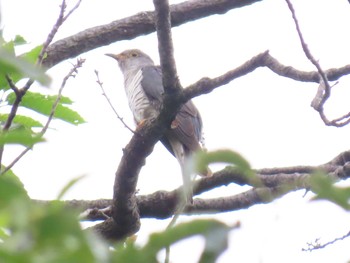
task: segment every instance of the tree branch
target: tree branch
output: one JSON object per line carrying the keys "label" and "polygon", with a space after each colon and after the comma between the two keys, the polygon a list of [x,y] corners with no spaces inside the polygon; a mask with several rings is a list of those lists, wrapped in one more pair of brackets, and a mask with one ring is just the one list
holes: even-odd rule
{"label": "tree branch", "polygon": [[285,0],[291,12],[296,28],[300,41],[303,50],[306,56],[310,61],[316,68],[320,76],[320,78],[324,83],[326,87],[323,99],[325,101],[330,95],[330,86],[326,75],[322,69],[319,63],[313,56],[307,45],[301,32],[300,26],[296,16],[294,8],[292,4],[289,0]]}
{"label": "tree branch", "polygon": [[307,245],[309,247],[305,248],[302,248],[302,251],[309,252],[319,249],[322,249],[330,245],[332,245],[337,242],[345,239],[350,237],[350,231],[344,235],[340,237],[335,238],[332,240],[322,244],[321,242],[320,244],[320,239],[318,238],[313,242],[308,242]]}
{"label": "tree branch", "polygon": [[301,45],[305,55],[316,68],[320,77],[319,86],[316,95],[311,104],[312,107],[319,113],[320,117],[325,124],[331,126],[341,127],[347,125],[350,121],[350,112],[342,116],[331,121],[328,119],[324,111],[324,106],[326,102],[330,97],[331,93],[331,85],[330,85],[326,74],[321,67],[318,61],[314,58],[305,41],[298,22],[295,12],[294,8],[290,0],[286,0],[287,5],[291,12],[296,28],[300,41]]}
{"label": "tree branch", "polygon": [[107,231],[108,238],[120,240],[136,232],[137,232],[140,226],[140,218],[138,205],[136,196],[135,196],[138,177],[140,171],[145,162],[146,157],[151,153],[156,142],[161,138],[172,119],[172,115],[167,112],[174,112],[175,103],[172,107],[166,108],[163,109],[157,119],[145,123],[133,136],[129,143],[123,150],[123,154],[116,173],[115,178],[113,194],[112,215],[113,220],[109,220],[96,227],[101,232]]}
{"label": "tree branch", "polygon": [[[6,77],[11,89],[15,92],[16,98],[12,105],[10,113],[2,129],[2,132],[7,132],[10,127],[11,127],[13,119],[15,118],[18,109],[23,97],[29,89],[34,82],[34,79],[29,79],[23,87],[19,88],[15,86],[11,78],[7,74]],[[60,12],[57,20],[51,31],[48,35],[41,51],[37,59],[36,64],[40,66],[47,51],[49,46],[61,25],[71,14],[79,5],[80,1],[64,18],[64,14],[66,6],[65,0],[62,0],[62,3],[60,7]],[[2,164],[2,159],[4,150],[4,146],[0,146],[0,164]],[[19,155],[19,159],[26,153]]]}
{"label": "tree branch", "polygon": [[124,121],[123,117],[120,116],[107,95],[103,86],[103,82],[100,80],[99,73],[96,69],[95,72],[94,70],[97,79],[96,82],[98,84],[102,91],[102,94],[106,99],[109,105],[114,113],[124,126],[126,128],[132,133],[135,133],[133,129],[129,127],[125,121]]}
{"label": "tree branch", "polygon": [[[171,100],[165,98],[162,109],[157,119],[147,123],[138,130],[124,150],[124,152],[117,171],[115,177],[113,196],[112,213],[113,220],[108,220],[96,226],[96,230],[109,236],[107,238],[118,239],[122,239],[138,231],[140,226],[140,217],[138,209],[137,200],[135,195],[138,176],[147,156],[152,152],[155,144],[161,137],[169,126],[181,102],[179,97],[171,96]],[[160,30],[159,48],[163,56],[162,60],[165,66],[165,70],[170,72],[164,73],[163,79],[167,85],[174,85],[173,80],[177,78],[171,74],[176,74],[176,70],[172,54],[168,54],[167,58],[165,52],[172,52],[171,32],[169,12],[167,6],[167,2],[160,3],[155,0],[158,18],[156,18],[157,26]],[[175,87],[168,87],[169,91],[173,91]],[[162,39],[165,41],[164,48],[163,47]],[[176,90],[181,90],[176,85]],[[158,23],[164,23],[167,25],[161,25]],[[108,233],[103,232],[108,231]]]}
{"label": "tree branch", "polygon": [[[45,124],[40,131],[37,136],[42,137],[43,137],[49,127],[50,124],[54,117],[55,112],[58,105],[62,97],[62,93],[65,86],[69,78],[74,77],[75,77],[77,73],[79,68],[82,67],[82,66],[85,61],[84,59],[77,59],[76,65],[75,63],[72,68],[68,73],[63,79],[60,88],[58,92],[57,97],[52,106],[51,111]],[[0,172],[0,175],[4,174],[12,168],[26,153],[32,149],[32,145],[24,149],[15,159]]]}
{"label": "tree branch", "polygon": [[[122,40],[130,40],[142,35],[146,35],[155,31],[154,20],[155,12],[143,12],[129,17],[114,21],[108,24],[90,28],[71,36],[60,40],[50,45],[47,51],[47,57],[44,61],[44,66],[49,68],[67,59],[75,57],[85,52]],[[213,0],[209,1],[203,0],[193,0],[170,6],[171,16],[171,22],[172,26],[178,26],[185,23],[216,14],[223,14],[234,8],[238,8],[253,4],[262,0]]]}
{"label": "tree branch", "polygon": [[[174,97],[173,102],[165,101],[164,108],[157,119],[146,124],[136,132],[127,146],[123,149],[124,153],[115,176],[115,180],[113,192],[113,201],[106,202],[112,206],[110,212],[97,213],[99,218],[106,221],[95,226],[95,230],[108,239],[121,239],[136,232],[140,227],[140,217],[147,217],[164,218],[174,215],[182,188],[170,192],[160,191],[148,196],[136,196],[136,186],[139,173],[145,162],[145,158],[152,152],[154,146],[169,125],[179,105],[187,100],[210,91],[252,71],[259,67],[267,67],[279,75],[301,80],[318,82],[320,78],[318,72],[303,72],[283,65],[269,55],[266,51],[248,61],[241,66],[223,75],[213,79],[205,78],[185,89],[183,97]],[[291,191],[308,188],[308,179],[314,168],[310,167],[301,167],[298,174],[298,168],[284,170],[280,168],[279,172],[265,170],[257,175],[265,185],[263,187],[253,188],[241,194],[229,197],[212,199],[195,199],[193,205],[188,205],[183,212],[188,214],[231,211],[249,207],[255,204],[269,202]],[[119,20],[106,25],[88,29],[73,36],[58,41],[49,46],[47,59],[43,62],[45,66],[50,67],[62,61],[98,47],[124,39],[130,39],[143,34],[147,34],[154,31],[154,12],[144,12],[137,15]],[[219,14],[224,13],[231,9],[254,3],[258,1],[218,0],[210,1],[196,0],[174,5],[170,8],[172,25],[174,26],[212,14]],[[173,80],[177,78],[175,63],[173,58],[171,41],[169,13],[161,0],[154,0],[157,7],[157,24],[166,22],[166,25],[157,25],[160,47],[160,54],[165,83],[170,82],[167,86],[172,87]],[[244,176],[231,169],[227,168],[212,177],[200,179],[194,189],[195,195],[229,183],[236,183],[242,185],[251,184]],[[326,168],[330,175],[342,178],[348,178],[347,162],[340,166],[334,163],[321,167]],[[346,66],[345,74],[350,74],[350,66]],[[97,205],[105,204],[105,200]],[[335,75],[340,73],[337,69]],[[295,170],[293,174],[288,171]],[[106,215],[111,217],[106,220]]]}
{"label": "tree branch", "polygon": [[163,81],[164,90],[166,94],[171,94],[175,93],[179,91],[181,87],[178,79],[175,61],[173,51],[173,45],[171,31],[171,22],[169,4],[167,0],[154,0],[155,11],[156,17],[156,25],[158,41],[158,47],[160,58],[160,64],[162,69]]}
{"label": "tree branch", "polygon": [[[275,73],[281,76],[304,82],[314,82],[318,83],[320,80],[319,72],[315,71],[310,71],[308,72],[299,70],[292,67],[284,65],[266,51],[255,56],[236,68],[225,73],[224,74],[214,78],[209,78],[205,77],[185,88],[184,95],[185,101],[198,96],[209,93],[219,87],[227,84],[233,80],[248,74],[260,67],[266,67]],[[339,68],[334,68],[326,70],[325,73],[328,79],[334,81],[345,75],[350,74],[350,65],[346,65]]]}
{"label": "tree branch", "polygon": [[231,70],[224,74],[215,78],[208,78],[206,77],[201,79],[195,83],[187,87],[184,91],[184,97],[188,100],[192,98],[200,95],[209,93],[215,89],[230,82],[235,79],[245,75],[255,70],[256,68],[265,66],[264,62],[267,56],[269,56],[268,51],[266,51],[252,58],[235,69]]}
{"label": "tree branch", "polygon": [[[309,190],[309,179],[312,175],[314,171],[321,170],[337,181],[350,178],[350,151],[346,151],[337,156],[329,162],[318,166],[304,166],[273,168],[268,168],[256,170],[256,175],[262,183],[262,187],[253,187],[249,190],[232,196],[208,199],[194,198],[192,205],[188,204],[182,214],[190,215],[226,212],[248,208],[254,205],[264,203],[268,203],[290,192],[303,189]],[[181,199],[182,187],[171,191],[158,191],[152,194],[146,195],[139,195],[134,198],[141,218],[151,218],[164,219],[173,216]],[[252,185],[245,176],[235,169],[231,167],[228,167],[216,173],[211,177],[205,177],[196,181],[193,193],[196,196],[204,192],[209,191],[218,187],[228,185],[233,183],[239,185]],[[90,221],[105,220],[107,216],[111,216],[111,211],[104,208],[111,206],[113,202],[112,200],[102,199],[100,200],[78,200],[64,201],[65,205],[69,207],[84,211],[85,219]],[[109,229],[111,223],[110,220],[104,224],[108,226],[98,226],[98,231]],[[44,203],[48,201],[35,200],[37,202]],[[103,233],[107,236],[111,233]],[[103,213],[99,212],[103,208]]]}
{"label": "tree branch", "polygon": [[[140,224],[140,217],[152,216],[158,218],[165,218],[173,215],[178,204],[181,189],[171,192],[159,192],[143,198],[135,196],[136,186],[138,175],[145,162],[145,158],[151,153],[154,145],[162,135],[170,123],[175,110],[183,101],[174,96],[171,102],[165,101],[164,107],[156,120],[148,123],[137,132],[126,147],[115,177],[113,202],[111,215],[114,220],[110,219],[96,226],[95,230],[107,238],[118,239],[123,238],[138,231]],[[272,200],[292,190],[284,185],[292,186],[293,190],[302,189],[308,189],[307,180],[311,172],[320,167],[330,173],[342,178],[348,178],[347,163],[341,167],[334,162],[318,167],[307,167],[281,168],[277,170],[262,170],[259,177],[266,187],[254,190],[231,197],[230,202],[222,201],[226,199],[201,200],[195,201],[193,206],[187,206],[184,213],[196,213],[208,210],[219,212],[231,210],[249,206],[266,201],[261,196],[257,197],[255,193],[265,193]],[[208,92],[254,70],[259,67],[268,67],[281,76],[292,78],[298,77],[301,81],[318,81],[319,76],[317,72],[303,72],[283,65],[266,52],[264,52],[246,62],[239,67],[213,79],[205,78],[190,86],[183,91],[185,100]],[[200,180],[194,190],[195,195],[222,185],[234,182],[241,185],[249,184],[245,177],[229,170],[224,170],[212,177]],[[339,77],[339,71],[331,68],[329,78]],[[340,69],[343,73],[350,74],[350,66]],[[256,197],[253,201],[246,200],[247,196]],[[219,202],[226,203],[224,207],[219,208]],[[229,205],[233,201],[235,206]],[[102,213],[103,218],[107,213]],[[347,156],[344,152],[343,157]]]}

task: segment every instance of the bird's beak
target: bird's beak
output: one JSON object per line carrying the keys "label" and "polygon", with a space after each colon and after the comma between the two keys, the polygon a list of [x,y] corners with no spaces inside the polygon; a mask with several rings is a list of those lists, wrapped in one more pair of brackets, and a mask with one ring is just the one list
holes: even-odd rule
{"label": "bird's beak", "polygon": [[121,54],[116,54],[109,53],[105,54],[105,55],[113,58],[117,60],[118,62],[121,58]]}

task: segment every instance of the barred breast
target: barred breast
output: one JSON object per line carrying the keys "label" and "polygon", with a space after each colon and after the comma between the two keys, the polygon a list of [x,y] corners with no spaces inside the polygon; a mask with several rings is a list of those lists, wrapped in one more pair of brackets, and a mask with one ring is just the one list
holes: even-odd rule
{"label": "barred breast", "polygon": [[[135,74],[132,72],[130,72],[129,76],[126,76],[125,81],[125,90],[128,100],[129,106],[133,114],[136,123],[138,123],[145,119],[153,118],[157,117],[157,111],[152,105],[150,100],[147,96],[142,87],[141,82],[142,78],[143,78],[142,74],[143,74],[141,69]],[[133,76],[135,77],[130,77]]]}

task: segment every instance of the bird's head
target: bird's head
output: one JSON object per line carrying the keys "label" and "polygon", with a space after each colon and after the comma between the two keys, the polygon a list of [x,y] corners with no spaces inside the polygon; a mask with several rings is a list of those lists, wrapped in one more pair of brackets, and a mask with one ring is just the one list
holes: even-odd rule
{"label": "bird's head", "polygon": [[117,60],[120,67],[123,72],[132,70],[133,69],[137,69],[141,68],[145,66],[154,65],[153,61],[148,55],[137,49],[129,49],[131,50],[126,50],[121,53],[117,54],[113,54],[109,53],[105,54],[106,55],[113,58]]}

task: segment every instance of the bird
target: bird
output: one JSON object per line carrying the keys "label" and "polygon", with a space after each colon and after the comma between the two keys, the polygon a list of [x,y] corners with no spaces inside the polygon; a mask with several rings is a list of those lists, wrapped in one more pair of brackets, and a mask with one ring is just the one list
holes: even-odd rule
{"label": "bird", "polygon": [[[156,66],[150,56],[138,49],[130,49],[117,54],[107,53],[106,55],[117,60],[121,71],[124,77],[124,86],[129,106],[132,112],[137,127],[149,119],[154,119],[158,116],[162,106],[164,95],[164,89],[162,79],[162,72],[160,66]],[[192,101],[190,100],[181,106],[170,126],[165,132],[164,136],[160,140],[166,148],[178,161],[180,165],[183,176],[187,160],[197,151],[202,149],[201,143],[202,141],[202,119],[198,110]],[[210,176],[211,172],[209,168],[199,174],[205,176]],[[183,178],[185,186],[185,178]]]}

